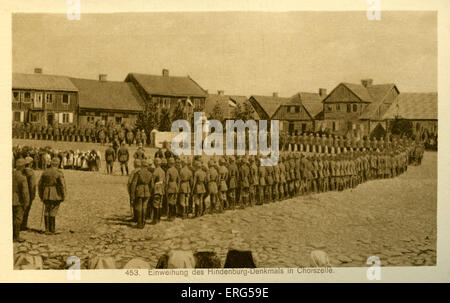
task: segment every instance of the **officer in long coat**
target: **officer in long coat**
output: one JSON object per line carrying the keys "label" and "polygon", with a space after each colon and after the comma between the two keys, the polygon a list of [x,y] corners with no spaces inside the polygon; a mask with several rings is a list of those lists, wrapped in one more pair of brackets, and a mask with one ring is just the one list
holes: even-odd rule
{"label": "officer in long coat", "polygon": [[161,215],[161,211],[163,198],[165,193],[165,182],[166,178],[165,171],[161,167],[161,161],[159,158],[155,158],[154,161],[155,168],[153,172],[153,197],[152,201],[153,207],[152,206],[153,219],[151,224],[155,224],[159,223]]}
{"label": "officer in long coat", "polygon": [[125,142],[123,142],[122,141],[121,146],[118,150],[117,154],[118,162],[119,160],[122,175],[124,175],[124,173],[125,171],[127,176],[129,173],[128,166],[129,156],[129,152],[125,145]]}
{"label": "officer in long coat", "polygon": [[180,175],[180,186],[178,195],[178,199],[181,210],[183,220],[187,218],[188,208],[189,207],[190,195],[193,183],[193,174],[190,168],[189,168],[185,159],[181,159],[182,167],[179,173]]}
{"label": "officer in long coat", "polygon": [[238,168],[235,161],[236,161],[234,157],[230,157],[230,161],[228,169],[229,173],[228,188],[228,193],[230,201],[230,205],[231,209],[235,209],[236,197],[237,186],[238,174]]}
{"label": "officer in long coat", "polygon": [[21,226],[21,230],[26,230],[28,229],[27,225],[29,213],[33,201],[36,195],[37,179],[36,175],[31,167],[33,160],[32,158],[28,157],[24,159],[26,162],[24,170],[23,168],[23,173],[26,177],[27,179],[28,191],[29,195],[28,204],[24,204],[24,211],[23,218]]}
{"label": "officer in long coat", "polygon": [[193,180],[193,189],[194,213],[194,217],[196,217],[200,216],[202,212],[203,202],[204,196],[206,192],[206,187],[205,185],[207,176],[205,172],[202,168],[202,164],[201,164],[200,160],[195,160],[194,165],[195,170]]}
{"label": "officer in long coat", "polygon": [[136,173],[140,170],[142,161],[138,159],[135,159],[133,163],[134,169],[135,170],[132,170],[128,178],[127,186],[127,190],[129,195],[130,204],[130,208],[132,216],[135,222],[137,222],[137,217],[135,211],[134,213],[134,208],[135,202],[132,198],[131,193],[131,185],[134,177]]}
{"label": "officer in long coat", "polygon": [[257,162],[256,157],[254,157],[250,156],[249,162],[250,174],[249,196],[249,201],[252,206],[256,204],[257,198],[257,193],[259,184],[258,167],[256,163]]}
{"label": "officer in long coat", "polygon": [[166,178],[165,182],[166,188],[168,208],[168,221],[174,221],[176,214],[176,207],[179,185],[180,187],[180,179],[178,170],[175,167],[175,161],[173,157],[168,159],[168,168],[166,172]]}
{"label": "officer in long coat", "polygon": [[267,174],[266,167],[261,165],[261,161],[259,159],[258,161],[258,165],[259,185],[259,199],[257,205],[261,205],[267,202],[265,196],[267,183],[266,182]]}
{"label": "officer in long coat", "polygon": [[239,181],[240,195],[240,199],[239,203],[242,208],[244,208],[249,205],[249,196],[250,178],[251,180],[250,172],[250,168],[248,159],[244,157],[241,162],[241,165],[239,171]]}
{"label": "officer in long coat", "polygon": [[110,146],[106,149],[105,153],[105,157],[107,172],[109,174],[113,174],[113,165],[116,158],[116,153],[113,148],[112,144],[110,144]]}
{"label": "officer in long coat", "polygon": [[56,231],[56,217],[59,207],[60,203],[64,201],[66,197],[66,186],[64,176],[62,172],[57,168],[59,165],[59,159],[54,157],[51,161],[51,167],[45,170],[42,174],[39,181],[38,186],[39,192],[39,196],[41,200],[44,204],[44,208],[45,228],[47,234],[54,234]]}
{"label": "officer in long coat", "polygon": [[24,241],[20,238],[20,232],[24,213],[24,209],[29,203],[29,195],[27,179],[23,173],[26,163],[26,159],[18,159],[15,164],[16,167],[13,172],[12,181],[13,197],[12,201],[13,211],[13,242],[20,242]]}
{"label": "officer in long coat", "polygon": [[151,193],[150,191],[153,186],[153,177],[151,173],[148,168],[148,162],[144,160],[145,161],[141,161],[142,168],[136,172],[134,176],[130,187],[131,191],[130,195],[133,202],[134,200],[134,214],[137,220],[137,228],[143,229],[145,225],[147,207]]}

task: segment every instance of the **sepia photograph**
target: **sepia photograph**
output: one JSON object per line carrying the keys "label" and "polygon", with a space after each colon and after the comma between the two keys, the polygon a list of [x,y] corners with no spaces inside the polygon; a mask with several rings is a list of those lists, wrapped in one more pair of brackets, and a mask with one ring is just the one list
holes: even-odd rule
{"label": "sepia photograph", "polygon": [[75,8],[67,13],[21,12],[11,14],[11,111],[12,219],[10,228],[14,270],[120,269],[125,270],[145,269],[152,276],[184,276],[184,269],[207,269],[208,274],[284,274],[306,269],[326,275],[339,268],[384,267],[437,267],[438,153],[438,11],[425,10],[371,11],[209,11],[82,13]]}

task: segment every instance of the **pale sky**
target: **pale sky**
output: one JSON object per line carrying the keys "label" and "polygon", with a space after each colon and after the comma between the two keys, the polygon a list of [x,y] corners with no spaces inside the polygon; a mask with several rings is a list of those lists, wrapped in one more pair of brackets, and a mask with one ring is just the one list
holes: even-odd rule
{"label": "pale sky", "polygon": [[108,74],[108,80],[123,81],[129,72],[160,74],[163,68],[169,69],[171,75],[190,76],[211,94],[223,89],[226,94],[253,95],[271,95],[274,91],[287,98],[299,91],[317,92],[319,87],[326,88],[329,92],[340,82],[359,83],[362,78],[372,78],[375,83],[396,83],[401,92],[416,92],[437,91],[437,14],[433,12],[383,12],[381,21],[368,21],[365,11],[357,12],[290,12],[286,13],[232,12],[198,13],[82,14],[80,21],[69,21],[65,15],[37,14],[13,14],[13,72],[32,73],[35,67],[42,67],[44,73],[93,79],[97,79],[99,73]]}

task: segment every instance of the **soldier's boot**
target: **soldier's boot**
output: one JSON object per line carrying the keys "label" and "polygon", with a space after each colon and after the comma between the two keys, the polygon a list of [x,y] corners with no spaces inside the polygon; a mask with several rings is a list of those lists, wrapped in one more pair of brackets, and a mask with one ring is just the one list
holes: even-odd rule
{"label": "soldier's boot", "polygon": [[128,176],[129,175],[129,171],[128,166],[125,167],[126,171],[126,175]]}
{"label": "soldier's boot", "polygon": [[45,234],[51,234],[50,227],[50,218],[49,216],[45,216],[44,218],[45,226]]}
{"label": "soldier's boot", "polygon": [[20,224],[13,224],[13,242],[22,242],[25,240],[21,239],[20,234]]}
{"label": "soldier's boot", "polygon": [[56,225],[55,218],[56,217],[50,216],[49,219],[49,226],[50,234],[54,235],[56,232],[56,228],[55,223]]}
{"label": "soldier's boot", "polygon": [[182,217],[183,221],[185,219],[187,219],[187,212],[186,207],[182,206],[181,209],[182,213]]}
{"label": "soldier's boot", "polygon": [[124,175],[124,171],[122,165],[121,167],[121,171],[122,177]]}
{"label": "soldier's boot", "polygon": [[143,229],[145,227],[146,223],[146,209],[142,209],[141,214],[140,212],[141,224],[140,229]]}
{"label": "soldier's boot", "polygon": [[157,222],[157,208],[156,208],[152,206],[151,208],[152,216],[152,220],[150,224],[153,225],[155,225]]}
{"label": "soldier's boot", "polygon": [[139,229],[143,228],[142,227],[142,220],[143,218],[142,209],[140,209],[136,208],[134,212],[134,214],[136,219],[136,223],[137,225],[135,226]]}
{"label": "soldier's boot", "polygon": [[156,215],[157,221],[155,222],[159,223],[161,219],[161,208],[156,208]]}
{"label": "soldier's boot", "polygon": [[168,216],[168,220],[170,221],[174,221],[175,219],[175,205],[173,205],[169,204],[168,207],[169,208],[168,211],[169,215]]}

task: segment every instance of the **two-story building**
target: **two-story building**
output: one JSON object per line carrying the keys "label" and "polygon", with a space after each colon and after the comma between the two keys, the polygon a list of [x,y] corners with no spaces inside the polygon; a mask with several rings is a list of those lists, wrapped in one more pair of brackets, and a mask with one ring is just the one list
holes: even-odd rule
{"label": "two-story building", "polygon": [[105,125],[111,122],[118,125],[124,124],[132,127],[135,123],[139,114],[143,111],[143,100],[136,88],[131,82],[111,81],[107,81],[107,74],[100,74],[98,80],[71,78],[71,80],[78,90],[79,107],[78,110],[78,125],[85,126],[89,124],[94,125],[100,121]]}
{"label": "two-story building", "polygon": [[386,130],[386,121],[382,119],[384,114],[399,94],[399,91],[395,84],[384,84],[374,85],[372,79],[361,80],[361,84],[345,83],[341,83],[334,88],[323,100],[323,126],[331,132],[335,134],[352,136],[358,138],[370,135],[374,130],[378,128]]}
{"label": "two-story building", "polygon": [[134,84],[145,103],[144,107],[153,104],[160,111],[164,108],[173,113],[178,105],[182,107],[184,111],[186,119],[190,120],[194,111],[203,112],[205,107],[207,92],[189,76],[170,76],[168,69],[163,69],[162,75],[155,75],[135,73],[129,73],[124,81]]}
{"label": "two-story building", "polygon": [[35,69],[35,74],[12,73],[12,100],[13,122],[35,123],[43,125],[70,124],[76,123],[77,119],[78,95],[78,88],[71,82],[69,77],[42,74],[42,69]]}

